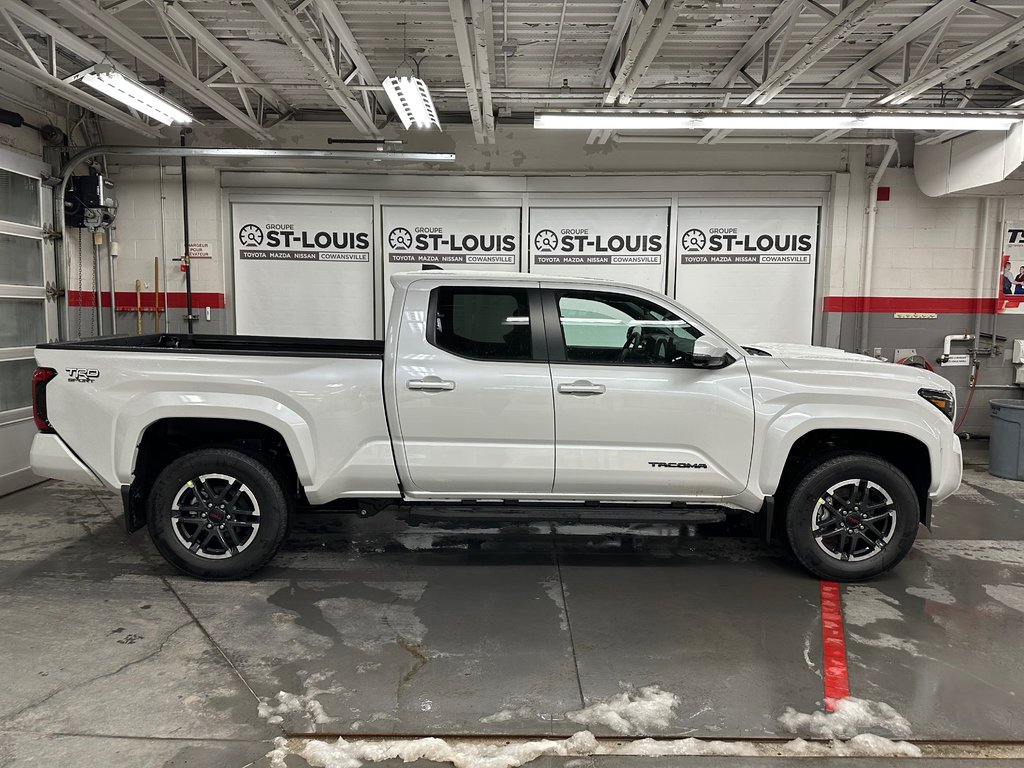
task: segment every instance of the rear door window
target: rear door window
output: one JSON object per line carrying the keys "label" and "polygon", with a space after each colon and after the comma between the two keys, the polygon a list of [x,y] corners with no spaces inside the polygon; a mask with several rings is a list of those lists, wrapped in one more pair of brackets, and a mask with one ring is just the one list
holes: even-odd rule
{"label": "rear door window", "polygon": [[534,356],[533,332],[530,308],[530,290],[525,288],[454,287],[435,288],[432,298],[432,321],[428,329],[428,339],[434,346],[462,357],[480,360],[532,360]]}

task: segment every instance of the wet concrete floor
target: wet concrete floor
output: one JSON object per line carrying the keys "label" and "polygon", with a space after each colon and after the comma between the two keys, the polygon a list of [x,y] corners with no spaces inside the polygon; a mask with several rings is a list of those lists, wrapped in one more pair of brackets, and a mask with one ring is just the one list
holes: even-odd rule
{"label": "wet concrete floor", "polygon": [[[207,583],[181,576],[156,555],[145,534],[124,535],[115,495],[52,481],[0,499],[0,765],[265,766],[273,737],[288,733],[567,736],[583,728],[568,715],[624,691],[655,685],[679,699],[665,723],[644,729],[658,736],[759,739],[792,736],[778,720],[788,706],[806,714],[822,708],[820,585],[791,561],[782,548],[723,531],[691,535],[664,526],[633,529],[528,527],[486,532],[408,526],[384,515],[367,521],[333,515],[301,516],[280,555],[263,571],[245,582]],[[933,532],[922,530],[913,554],[893,572],[868,584],[842,587],[851,695],[889,704],[910,722],[913,739],[1024,740],[1024,484],[996,479],[973,463],[957,496],[936,508]],[[693,758],[693,766],[780,764],[760,758]],[[614,765],[669,765],[669,759],[615,758]],[[892,761],[845,759],[846,768]],[[565,758],[542,758],[533,765],[564,765]],[[611,765],[606,758],[587,758],[577,765]],[[589,724],[597,735],[618,735],[606,726]]]}

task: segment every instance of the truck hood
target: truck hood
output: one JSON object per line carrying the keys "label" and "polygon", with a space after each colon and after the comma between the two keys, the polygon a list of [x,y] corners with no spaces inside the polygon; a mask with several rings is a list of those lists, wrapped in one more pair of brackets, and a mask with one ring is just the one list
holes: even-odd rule
{"label": "truck hood", "polygon": [[910,382],[919,386],[955,392],[953,385],[942,376],[924,369],[903,365],[897,365],[862,354],[852,353],[834,348],[786,343],[756,343],[743,345],[746,351],[756,357],[766,355],[778,360],[790,369],[827,373],[846,374]]}
{"label": "truck hood", "polygon": [[853,361],[871,364],[883,362],[867,355],[851,353],[839,349],[817,346],[786,343],[763,342],[743,345],[746,350],[754,350],[754,354],[765,353],[770,356],[784,360],[838,360]]}

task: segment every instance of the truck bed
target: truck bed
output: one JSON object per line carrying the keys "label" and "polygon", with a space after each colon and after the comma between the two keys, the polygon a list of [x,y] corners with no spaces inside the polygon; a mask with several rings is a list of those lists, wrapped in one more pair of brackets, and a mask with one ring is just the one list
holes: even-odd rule
{"label": "truck bed", "polygon": [[152,352],[299,357],[383,359],[384,342],[373,340],[288,337],[186,334],[151,334],[139,336],[113,336],[75,341],[39,345],[38,349],[81,350],[123,352]]}

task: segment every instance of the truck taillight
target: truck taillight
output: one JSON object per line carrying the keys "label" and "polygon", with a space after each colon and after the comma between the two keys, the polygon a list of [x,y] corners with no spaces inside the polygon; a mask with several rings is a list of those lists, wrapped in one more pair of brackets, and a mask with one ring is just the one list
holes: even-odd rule
{"label": "truck taillight", "polygon": [[33,417],[39,431],[49,433],[55,432],[47,419],[46,396],[45,389],[48,382],[57,376],[57,371],[51,368],[38,367],[32,377]]}

